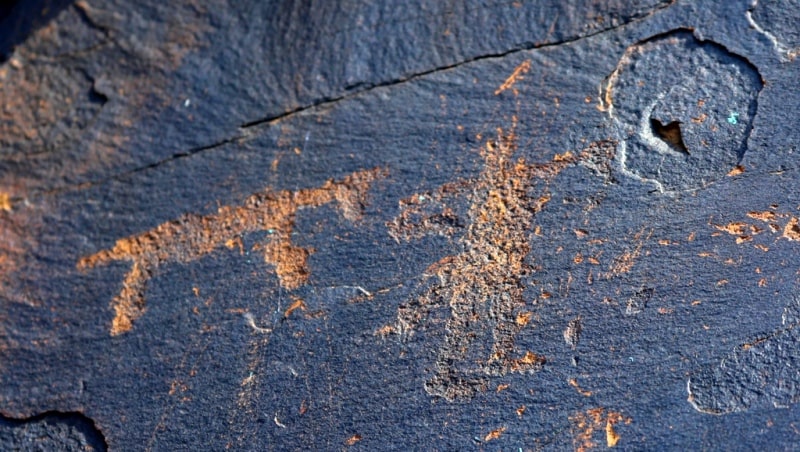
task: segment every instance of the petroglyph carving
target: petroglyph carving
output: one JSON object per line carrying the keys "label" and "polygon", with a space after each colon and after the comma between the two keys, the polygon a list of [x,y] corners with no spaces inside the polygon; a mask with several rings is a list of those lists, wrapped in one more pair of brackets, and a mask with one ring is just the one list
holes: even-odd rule
{"label": "petroglyph carving", "polygon": [[[794,287],[789,290],[789,301],[784,309],[781,326],[770,332],[740,345],[719,360],[714,366],[701,369],[687,382],[688,400],[699,412],[713,414],[725,414],[744,411],[757,406],[787,407],[800,401],[800,377],[796,364],[800,358],[798,347],[800,339],[800,299]],[[784,239],[789,242],[800,242],[800,229],[797,218],[790,212],[781,212],[777,204],[772,204],[768,209],[748,211],[745,216],[754,221],[737,221],[724,224],[711,224],[713,228],[735,237],[735,244],[742,246],[752,246],[768,254],[773,247],[780,247]],[[767,277],[762,277],[758,282],[759,287],[765,287],[768,283]]]}
{"label": "petroglyph carving", "polygon": [[800,388],[796,363],[800,358],[800,352],[797,345],[800,341],[800,297],[793,295],[784,310],[781,327],[764,336],[738,346],[713,367],[704,369],[694,375],[687,383],[688,401],[700,412],[717,415],[745,411],[754,406],[788,407],[793,404],[800,402]]}
{"label": "petroglyph carving", "polygon": [[[515,160],[516,143],[512,127],[509,133],[499,129],[497,138],[486,142],[480,153],[484,163],[483,169],[475,179],[445,184],[433,193],[416,194],[400,202],[401,213],[387,225],[392,236],[398,240],[410,240],[428,233],[451,234],[456,227],[466,231],[458,241],[464,252],[438,260],[426,270],[425,275],[439,279],[423,293],[400,307],[394,324],[380,329],[379,334],[393,333],[406,338],[437,308],[449,308],[450,314],[446,324],[446,334],[439,352],[434,376],[426,384],[427,393],[451,400],[471,397],[488,383],[488,378],[509,373],[531,373],[540,370],[547,359],[531,351],[516,350],[515,337],[533,318],[523,297],[525,286],[523,279],[534,271],[525,260],[531,249],[529,236],[534,217],[550,200],[548,185],[562,170],[580,163],[594,168],[613,157],[615,142],[597,142],[578,154],[567,152],[544,164],[532,164],[521,158]],[[469,201],[468,219],[462,223],[446,205],[447,199],[462,195]]]}
{"label": "petroglyph carving", "polygon": [[77,268],[86,269],[116,261],[129,261],[132,267],[125,276],[120,293],[111,301],[115,313],[110,334],[115,335],[131,330],[134,321],[144,314],[146,307],[145,294],[148,280],[157,272],[160,266],[172,262],[192,262],[223,247],[233,248],[241,246],[241,239],[245,234],[261,231],[269,233],[266,240],[255,248],[263,252],[265,262],[274,267],[281,286],[287,289],[294,289],[305,283],[309,274],[307,258],[314,251],[293,245],[291,238],[297,210],[318,207],[336,200],[342,216],[351,221],[359,218],[366,200],[366,193],[372,181],[382,176],[383,170],[374,169],[356,172],[339,181],[329,180],[320,187],[295,191],[262,191],[249,196],[241,205],[220,207],[217,213],[205,216],[186,214],[138,235],[118,240],[112,248],[103,250],[79,260]]}
{"label": "petroglyph carving", "polygon": [[727,174],[739,164],[747,148],[747,142],[757,108],[757,98],[763,84],[756,68],[745,59],[728,51],[718,44],[698,40],[686,29],[651,38],[628,48],[616,68],[601,87],[601,105],[615,124],[620,142],[618,160],[623,173],[631,177],[654,184],[659,191],[666,192],[700,188]]}

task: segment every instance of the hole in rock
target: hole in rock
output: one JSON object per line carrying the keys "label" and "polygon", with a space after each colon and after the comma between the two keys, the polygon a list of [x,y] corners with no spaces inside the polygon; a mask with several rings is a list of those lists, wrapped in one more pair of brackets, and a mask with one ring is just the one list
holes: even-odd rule
{"label": "hole in rock", "polygon": [[672,149],[680,153],[689,154],[688,149],[684,143],[683,140],[679,121],[674,121],[664,125],[657,119],[651,117],[651,126],[653,133],[657,136]]}

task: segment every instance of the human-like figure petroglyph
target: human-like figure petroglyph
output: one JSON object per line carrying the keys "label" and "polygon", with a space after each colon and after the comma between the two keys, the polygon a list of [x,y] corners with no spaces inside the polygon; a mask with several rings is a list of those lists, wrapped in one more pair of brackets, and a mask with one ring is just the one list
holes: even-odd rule
{"label": "human-like figure petroglyph", "polygon": [[[534,217],[551,199],[547,185],[564,169],[579,163],[606,168],[616,146],[611,142],[597,142],[578,154],[567,152],[544,164],[532,164],[521,158],[515,159],[516,144],[513,129],[509,134],[499,129],[497,139],[487,141],[481,151],[484,167],[476,179],[445,184],[434,193],[418,194],[400,201],[401,212],[388,226],[390,234],[397,240],[410,240],[431,233],[453,234],[459,228],[467,229],[458,241],[464,252],[446,257],[427,268],[425,276],[436,276],[439,280],[418,297],[401,306],[395,323],[379,330],[380,334],[410,335],[436,308],[449,308],[450,315],[446,325],[446,334],[439,352],[435,374],[426,384],[427,393],[451,400],[470,397],[487,384],[489,377],[505,375],[510,372],[536,372],[545,362],[545,358],[531,351],[515,350],[515,337],[530,321],[533,315],[523,297],[525,276],[534,271],[525,259],[531,250],[530,237]],[[457,216],[446,204],[447,198],[465,194],[470,204],[467,221],[460,225]]]}
{"label": "human-like figure petroglyph", "polygon": [[360,217],[366,198],[366,193],[372,181],[382,176],[383,170],[374,169],[356,172],[339,181],[329,180],[319,188],[258,192],[248,197],[241,205],[220,207],[217,213],[206,216],[187,214],[138,235],[118,240],[113,248],[103,250],[79,260],[78,267],[84,269],[116,261],[129,261],[132,265],[122,284],[122,289],[111,303],[115,313],[111,328],[112,336],[131,330],[134,321],[143,315],[146,309],[145,294],[148,281],[162,265],[172,262],[188,262],[196,260],[224,246],[231,248],[241,246],[241,239],[246,234],[264,230],[269,234],[263,244],[257,246],[263,253],[265,262],[273,266],[281,286],[287,289],[294,289],[305,283],[308,277],[307,259],[312,250],[292,245],[291,238],[297,210],[316,207],[335,201],[344,217],[350,221]]}

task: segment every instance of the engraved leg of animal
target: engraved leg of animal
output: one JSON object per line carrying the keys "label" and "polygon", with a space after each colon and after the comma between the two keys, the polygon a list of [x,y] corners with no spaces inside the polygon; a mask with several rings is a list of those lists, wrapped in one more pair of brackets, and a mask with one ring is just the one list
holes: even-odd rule
{"label": "engraved leg of animal", "polygon": [[111,305],[115,312],[115,316],[112,321],[111,334],[117,335],[131,330],[134,321],[143,315],[146,309],[146,305],[143,294],[145,293],[147,282],[152,275],[152,269],[149,263],[142,261],[134,260],[131,270],[126,274],[121,292],[113,299]]}
{"label": "engraved leg of animal", "polygon": [[233,248],[238,244],[242,248],[241,238],[246,234],[264,230],[271,235],[261,248],[266,262],[274,267],[282,287],[292,290],[302,285],[308,280],[307,258],[314,251],[291,244],[291,235],[298,209],[317,207],[337,200],[344,217],[352,220],[360,217],[371,182],[386,172],[377,168],[353,173],[339,181],[329,180],[320,187],[293,191],[263,191],[252,194],[239,205],[222,206],[214,213],[207,215],[185,214],[176,219],[165,222],[141,234],[117,240],[113,248],[101,251],[79,260],[77,266],[81,270],[118,260],[132,261],[133,266],[126,275],[121,292],[115,297],[112,306],[116,313],[111,332],[115,335],[130,330],[134,321],[144,313],[146,283],[160,265],[176,261],[189,262],[199,259],[222,247]]}
{"label": "engraved leg of animal", "polygon": [[111,335],[117,335],[129,331],[134,321],[143,315],[146,303],[143,297],[147,282],[152,275],[153,264],[141,255],[130,255],[131,248],[129,239],[120,239],[111,250],[104,250],[89,256],[80,259],[77,265],[79,269],[93,268],[98,265],[104,265],[117,260],[123,260],[132,262],[132,267],[124,277],[122,291],[111,301],[111,306],[115,313],[111,328]]}

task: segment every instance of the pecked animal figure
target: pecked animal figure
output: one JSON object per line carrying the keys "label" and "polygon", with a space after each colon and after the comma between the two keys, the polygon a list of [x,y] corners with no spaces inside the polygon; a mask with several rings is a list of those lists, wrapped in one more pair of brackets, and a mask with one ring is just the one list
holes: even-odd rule
{"label": "pecked animal figure", "polygon": [[366,201],[367,191],[373,181],[386,175],[384,170],[376,168],[354,172],[338,181],[328,180],[320,187],[300,190],[262,191],[251,195],[240,205],[219,207],[217,213],[208,215],[186,214],[140,234],[118,240],[114,246],[80,259],[77,265],[79,269],[88,269],[118,261],[127,261],[132,264],[122,283],[122,288],[111,304],[115,312],[110,331],[113,336],[130,331],[135,321],[143,315],[146,309],[145,294],[148,282],[161,266],[173,262],[192,262],[223,247],[233,248],[242,246],[241,238],[246,234],[261,231],[269,233],[265,242],[253,248],[263,252],[265,262],[273,266],[282,288],[294,289],[304,284],[309,276],[307,258],[314,250],[294,245],[291,241],[297,210],[318,207],[335,201],[343,217],[352,221],[360,218]]}

